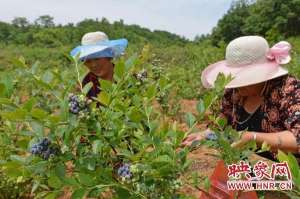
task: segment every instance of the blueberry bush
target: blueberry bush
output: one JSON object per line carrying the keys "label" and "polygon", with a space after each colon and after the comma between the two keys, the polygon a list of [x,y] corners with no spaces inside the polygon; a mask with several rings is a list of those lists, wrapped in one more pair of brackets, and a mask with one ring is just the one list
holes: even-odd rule
{"label": "blueberry bush", "polygon": [[[164,122],[161,118],[161,114],[151,106],[153,102],[169,85],[168,79],[153,72],[151,67],[143,61],[146,53],[139,56],[135,55],[126,60],[121,58],[115,62],[114,82],[100,80],[102,90],[98,97],[91,100],[86,99],[85,95],[91,87],[89,84],[82,88],[81,81],[85,71],[83,66],[76,59],[68,58],[75,63],[62,71],[55,67],[46,70],[40,68],[41,62],[29,66],[23,57],[14,61],[15,68],[8,74],[1,73],[0,90],[0,120],[1,124],[0,133],[0,174],[11,181],[17,186],[26,183],[30,189],[24,187],[25,196],[37,198],[56,198],[68,191],[72,193],[72,198],[99,197],[109,193],[115,198],[178,198],[182,197],[178,191],[181,184],[179,178],[190,165],[186,158],[189,149],[179,147],[185,135],[174,126]],[[7,183],[4,187],[9,187]]]}

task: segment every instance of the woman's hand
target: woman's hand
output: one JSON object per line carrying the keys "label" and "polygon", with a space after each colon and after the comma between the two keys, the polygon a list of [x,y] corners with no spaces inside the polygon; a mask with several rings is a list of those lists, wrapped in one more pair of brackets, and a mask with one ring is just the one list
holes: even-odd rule
{"label": "woman's hand", "polygon": [[231,144],[231,145],[233,148],[237,148],[241,147],[245,145],[249,142],[253,140],[254,140],[254,133],[248,132],[243,132],[241,136],[240,140],[237,141]]}
{"label": "woman's hand", "polygon": [[207,132],[211,132],[209,130],[205,130],[205,131],[194,133],[193,133],[189,135],[183,140],[182,145],[183,146],[189,146],[195,141],[200,141],[204,139],[205,139],[205,135]]}
{"label": "woman's hand", "polygon": [[249,132],[244,132],[242,135],[240,140],[231,144],[232,147],[239,148],[243,146],[249,142],[249,141],[254,140],[258,145],[262,145],[264,143],[268,144],[268,146],[270,146],[272,150],[276,151],[279,149],[285,152],[288,152],[299,153],[298,148],[297,142],[295,137],[294,134],[289,131],[283,131],[279,132],[269,133]]}

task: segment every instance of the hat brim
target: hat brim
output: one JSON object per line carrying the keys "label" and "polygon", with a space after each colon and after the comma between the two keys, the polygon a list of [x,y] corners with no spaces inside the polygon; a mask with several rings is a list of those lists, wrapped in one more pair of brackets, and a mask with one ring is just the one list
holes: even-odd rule
{"label": "hat brim", "polygon": [[223,73],[225,76],[232,75],[233,80],[228,83],[225,88],[235,88],[247,86],[256,84],[270,80],[288,74],[288,71],[279,65],[275,61],[269,62],[256,64],[240,66],[241,67],[229,67],[225,60],[224,60],[211,65],[210,65],[202,72],[201,79],[202,83],[205,88],[210,88],[214,87],[214,83],[219,73]]}
{"label": "hat brim", "polygon": [[79,59],[82,61],[90,59],[92,59],[104,57],[108,57],[113,58],[121,56],[124,52],[128,44],[128,43],[127,39],[120,39],[116,40],[111,40],[103,42],[100,42],[96,44],[92,45],[82,45],[78,46],[71,51],[71,56],[74,57],[79,56]]}

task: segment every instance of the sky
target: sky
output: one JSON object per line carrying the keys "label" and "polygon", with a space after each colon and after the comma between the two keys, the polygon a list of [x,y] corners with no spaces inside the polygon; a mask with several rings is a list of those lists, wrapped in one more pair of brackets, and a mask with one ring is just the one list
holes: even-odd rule
{"label": "sky", "polygon": [[227,12],[231,4],[232,0],[145,0],[61,0],[0,0],[0,21],[10,22],[15,17],[27,17],[31,22],[39,16],[47,14],[53,16],[55,23],[65,24],[70,22],[75,23],[83,20],[87,18],[93,18],[93,19],[105,17],[111,22],[118,20],[123,19],[125,24],[136,24],[154,30],[164,30],[192,39],[197,35],[206,34],[211,32],[212,28],[216,25],[218,20]]}

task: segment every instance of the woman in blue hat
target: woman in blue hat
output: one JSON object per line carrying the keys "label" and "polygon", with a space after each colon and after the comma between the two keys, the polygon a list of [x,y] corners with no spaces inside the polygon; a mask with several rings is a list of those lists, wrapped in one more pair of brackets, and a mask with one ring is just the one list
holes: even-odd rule
{"label": "woman in blue hat", "polygon": [[88,83],[92,82],[93,86],[87,94],[87,97],[91,98],[96,97],[100,93],[100,89],[99,78],[102,79],[112,81],[114,72],[114,65],[112,62],[113,58],[121,56],[124,52],[129,42],[125,39],[111,40],[110,41],[107,35],[103,32],[97,31],[99,32],[92,32],[85,34],[82,38],[81,45],[77,47],[71,51],[71,56],[75,57],[78,56],[81,61],[83,61],[85,66],[89,69],[89,73],[85,77],[82,82],[83,87]]}

